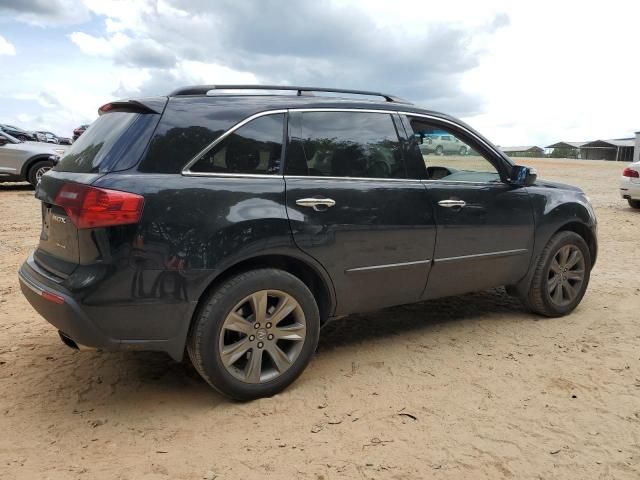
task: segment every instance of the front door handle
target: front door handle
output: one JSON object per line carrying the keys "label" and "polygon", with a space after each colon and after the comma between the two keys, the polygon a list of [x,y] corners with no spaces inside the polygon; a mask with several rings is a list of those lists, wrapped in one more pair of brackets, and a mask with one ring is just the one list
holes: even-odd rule
{"label": "front door handle", "polygon": [[462,200],[442,200],[438,202],[439,206],[447,208],[463,208],[466,204],[466,202]]}
{"label": "front door handle", "polygon": [[302,198],[295,201],[298,206],[310,207],[317,211],[323,211],[327,208],[332,207],[337,203],[333,199],[329,198]]}

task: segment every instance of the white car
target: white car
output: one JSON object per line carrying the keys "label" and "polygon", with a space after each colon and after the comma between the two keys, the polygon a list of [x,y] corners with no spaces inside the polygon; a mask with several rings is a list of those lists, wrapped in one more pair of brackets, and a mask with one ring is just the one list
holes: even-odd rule
{"label": "white car", "polygon": [[28,180],[34,187],[38,184],[42,176],[55,165],[60,157],[66,152],[66,148],[53,144],[29,141],[25,142],[17,139],[5,132],[0,132],[0,182],[8,181],[12,182]]}
{"label": "white car", "polygon": [[631,163],[627,168],[624,169],[620,182],[620,193],[622,198],[626,199],[631,207],[634,208],[640,209],[640,162]]}

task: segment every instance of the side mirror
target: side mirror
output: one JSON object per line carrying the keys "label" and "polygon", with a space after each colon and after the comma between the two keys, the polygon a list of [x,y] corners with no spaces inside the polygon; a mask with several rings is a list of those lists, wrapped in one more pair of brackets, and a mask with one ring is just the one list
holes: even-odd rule
{"label": "side mirror", "polygon": [[512,169],[511,176],[511,183],[515,185],[524,186],[530,186],[534,184],[537,178],[537,171],[533,168],[528,167],[524,166],[515,165]]}

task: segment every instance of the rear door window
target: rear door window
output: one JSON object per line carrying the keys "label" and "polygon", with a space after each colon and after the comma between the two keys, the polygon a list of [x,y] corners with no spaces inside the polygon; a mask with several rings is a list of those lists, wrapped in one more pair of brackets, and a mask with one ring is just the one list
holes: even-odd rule
{"label": "rear door window", "polygon": [[280,113],[261,116],[251,121],[230,133],[208,151],[203,154],[200,158],[189,170],[198,173],[258,174],[276,174],[280,173],[283,139],[284,114]]}
{"label": "rear door window", "polygon": [[291,124],[291,143],[287,155],[286,174],[293,175],[363,178],[406,178],[406,172],[402,157],[399,138],[391,114],[384,113],[350,112],[306,112],[298,113]]}
{"label": "rear door window", "polygon": [[114,111],[100,116],[74,143],[54,169],[60,171],[82,173],[98,173],[122,170],[132,167],[138,162],[148,143],[161,115],[148,113]]}

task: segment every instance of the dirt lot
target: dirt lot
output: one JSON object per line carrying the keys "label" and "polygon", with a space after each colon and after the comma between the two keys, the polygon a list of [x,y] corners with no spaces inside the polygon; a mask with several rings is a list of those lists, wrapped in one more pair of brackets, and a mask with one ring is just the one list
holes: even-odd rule
{"label": "dirt lot", "polygon": [[603,162],[525,160],[545,178],[574,183],[584,188],[594,203],[599,219],[600,254],[585,300],[572,315],[561,319],[540,319],[528,313],[500,290],[429,302],[346,319],[325,328],[318,353],[303,376],[282,395],[246,404],[229,402],[207,387],[187,363],[177,364],[161,353],[80,353],[63,346],[54,330],[31,309],[20,293],[15,271],[36,243],[39,231],[39,207],[29,187],[0,185],[3,218],[0,222],[0,411],[0,479],[116,478],[120,479],[283,478],[325,479],[342,478],[640,478],[640,215],[618,197],[617,185],[622,165]]}

